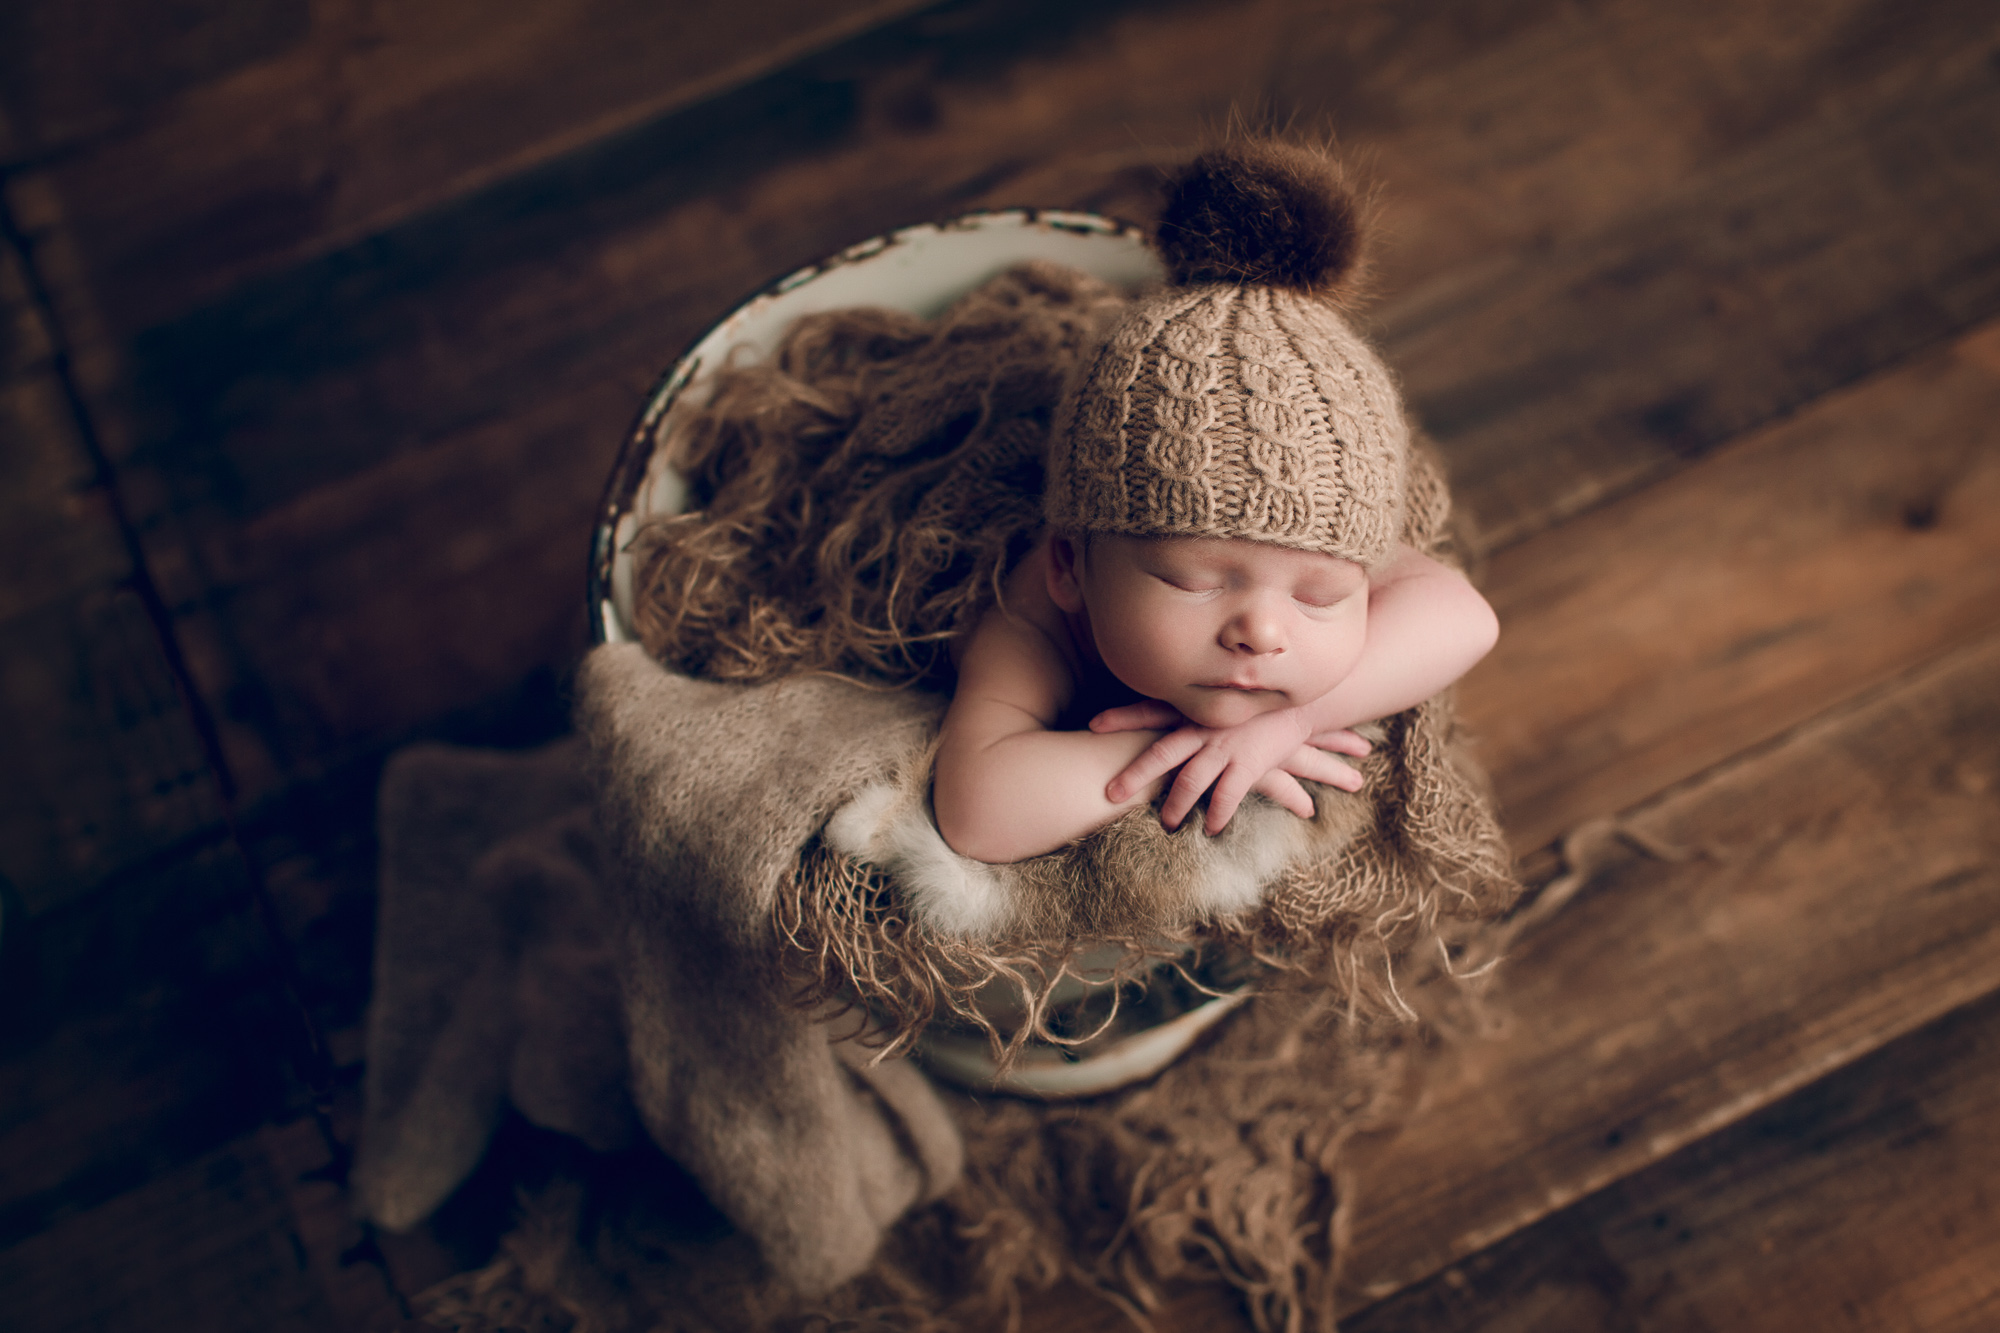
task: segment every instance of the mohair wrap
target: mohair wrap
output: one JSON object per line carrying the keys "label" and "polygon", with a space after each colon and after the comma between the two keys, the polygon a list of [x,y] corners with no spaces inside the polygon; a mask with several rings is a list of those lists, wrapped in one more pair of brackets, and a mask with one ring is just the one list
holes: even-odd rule
{"label": "mohair wrap", "polygon": [[1307,148],[1254,141],[1200,155],[1170,185],[1158,239],[1174,285],[1133,302],[1070,387],[1055,419],[1049,448],[1044,517],[1057,530],[1151,536],[1245,538],[1324,553],[1374,568],[1388,555],[1402,526],[1410,436],[1391,373],[1342,316],[1335,303],[1356,271],[1361,240],[1356,207],[1334,163]]}

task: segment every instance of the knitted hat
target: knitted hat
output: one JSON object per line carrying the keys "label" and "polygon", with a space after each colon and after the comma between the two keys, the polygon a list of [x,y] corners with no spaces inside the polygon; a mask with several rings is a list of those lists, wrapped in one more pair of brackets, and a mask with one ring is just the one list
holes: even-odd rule
{"label": "knitted hat", "polygon": [[1133,302],[1073,384],[1053,422],[1044,513],[1054,528],[1148,536],[1242,537],[1330,554],[1373,568],[1390,552],[1402,525],[1408,434],[1397,390],[1387,369],[1332,304],[1354,274],[1360,248],[1358,209],[1335,164],[1312,149],[1255,140],[1202,154],[1170,181],[1156,243],[1169,269],[1171,286]]}

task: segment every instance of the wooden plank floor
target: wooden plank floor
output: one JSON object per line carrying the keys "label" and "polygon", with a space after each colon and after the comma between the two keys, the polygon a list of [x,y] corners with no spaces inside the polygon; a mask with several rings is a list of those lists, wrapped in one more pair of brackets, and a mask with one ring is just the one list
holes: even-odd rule
{"label": "wooden plank floor", "polygon": [[1589,1333],[1614,1328],[1703,1328],[1756,1331],[1880,1329],[1987,1330],[2000,1324],[2000,1240],[1992,1223],[1994,1181],[2000,1178],[2000,1003],[1989,996],[1805,1088],[1343,1323],[1349,1333],[1439,1333],[1475,1329]]}
{"label": "wooden plank floor", "polygon": [[[0,21],[0,747],[0,1324],[28,1329],[406,1328],[411,1293],[478,1257],[482,1226],[377,1239],[350,1220],[341,1186],[367,984],[373,778],[391,747],[419,737],[525,745],[562,728],[563,674],[584,642],[580,568],[592,509],[616,442],[652,375],[713,318],[772,275],[905,221],[1027,201],[1146,216],[1159,167],[1237,108],[1337,134],[1382,199],[1373,328],[1450,463],[1506,633],[1462,691],[1520,853],[1543,880],[1569,855],[1591,873],[1513,952],[1496,996],[1505,1029],[1439,1058],[1425,1110],[1399,1135],[1362,1144],[1347,1321],[1353,1328],[1977,1329],[1999,1324],[2000,1206],[1993,1198],[2000,787],[2000,19],[1967,0],[1794,0],[1396,5],[1374,0],[877,0],[384,7],[342,0],[106,2],[101,25],[37,0]],[[1226,1299],[1194,1290],[1162,1313],[1163,1328],[1242,1325]],[[1036,1308],[1039,1327],[1113,1329],[1123,1317],[1064,1293]]]}
{"label": "wooden plank floor", "polygon": [[2000,820],[1994,820],[1994,776],[2000,772],[2000,636],[1993,636],[1624,815],[1621,825],[1641,847],[1677,849],[1667,856],[1617,847],[1583,894],[1516,952],[1502,1002],[1509,1026],[1501,1037],[1468,1045],[1434,1074],[1430,1106],[1387,1146],[1362,1156],[1361,1189],[1373,1202],[1358,1215],[1349,1273],[1361,1295],[1385,1294],[1638,1169],[2000,986]]}

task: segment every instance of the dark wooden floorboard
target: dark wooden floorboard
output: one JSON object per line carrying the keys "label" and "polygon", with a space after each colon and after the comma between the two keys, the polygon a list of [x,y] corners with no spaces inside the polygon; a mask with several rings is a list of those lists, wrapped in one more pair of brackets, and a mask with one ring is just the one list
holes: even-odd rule
{"label": "dark wooden floorboard", "polygon": [[9,1316],[36,1333],[107,1328],[213,1329],[221,1333],[301,1333],[333,1328],[287,1234],[281,1195],[258,1165],[225,1148],[0,1253],[0,1281],[9,1295]]}
{"label": "dark wooden floorboard", "polygon": [[117,1329],[231,1333],[376,1333],[414,1327],[380,1266],[351,1253],[363,1238],[338,1184],[324,1177],[328,1159],[316,1126],[309,1119],[273,1126],[222,1145],[98,1206],[70,1217],[0,1252],[0,1291],[6,1292],[8,1326],[40,1333]]}
{"label": "dark wooden floorboard", "polygon": [[1851,695],[2000,625],[2000,323],[1994,322],[1847,391],[1826,395],[1786,421],[1740,439],[1656,485],[1500,553],[1487,569],[1486,588],[1503,624],[1501,644],[1460,685],[1460,701],[1493,777],[1514,847],[1529,852],[1586,820],[1607,816],[1799,723]]}
{"label": "dark wooden floorboard", "polygon": [[[1626,218],[1501,273],[1456,273],[1382,311],[1385,351],[1405,373],[1410,398],[1441,442],[1467,505],[1492,543],[1515,541],[1610,496],[1671,472],[1685,459],[2000,310],[2000,191],[1971,184],[2000,127],[2000,90],[1984,63],[1956,62],[1957,82],[1948,74],[1899,101],[1796,126],[1720,161],[1707,178],[1651,200]],[[1899,239],[1919,233],[1927,244],[1907,249]]]}
{"label": "dark wooden floorboard", "polygon": [[251,907],[239,863],[225,846],[213,845],[100,890],[95,896],[32,919],[9,921],[0,991],[7,1017],[0,1031],[0,1245],[9,1245],[156,1177],[302,1103],[302,1092],[288,1066],[293,1022],[271,972],[268,938]]}
{"label": "dark wooden floorboard", "polygon": [[[1989,995],[1388,1298],[1342,1318],[1343,1333],[1618,1333],[1663,1329],[1748,1333],[1984,1332],[2000,1325],[2000,1234],[1993,1222],[2000,1168],[2000,999]],[[1189,1292],[1172,1301],[1158,1322],[1164,1333],[1250,1328],[1220,1292]],[[1113,1329],[1082,1293],[1063,1291],[1037,1309],[1037,1329]]]}
{"label": "dark wooden floorboard", "polygon": [[1599,840],[1587,888],[1511,953],[1495,997],[1506,1024],[1499,1036],[1452,1048],[1429,1079],[1428,1106],[1391,1139],[1361,1145],[1356,1169],[1361,1193],[1346,1275],[1358,1296],[1382,1295],[1436,1271],[2000,986],[2000,819],[2000,636],[1991,636],[1620,817],[1626,840]]}
{"label": "dark wooden floorboard", "polygon": [[107,877],[161,855],[218,822],[209,769],[162,651],[154,624],[131,586],[133,563],[66,390],[57,341],[17,245],[0,236],[0,571],[0,754],[0,909],[29,916],[88,894]]}
{"label": "dark wooden floorboard", "polygon": [[1451,1333],[1456,1330],[1598,1333],[1629,1329],[1714,1329],[1742,1333],[1913,1329],[1974,1333],[2000,1326],[2000,1237],[1993,1225],[1996,1183],[2000,1183],[2000,999],[1986,998],[1931,1025],[1343,1323],[1346,1333]]}
{"label": "dark wooden floorboard", "polygon": [[[39,62],[70,70],[25,87],[15,157],[30,162],[54,155],[48,168],[65,197],[81,205],[71,216],[120,313],[138,327],[209,300],[257,273],[294,265],[594,141],[732,88],[923,5],[924,0],[681,0],[673,5],[607,0],[585,5],[503,7],[462,0],[411,8],[268,0],[235,10],[263,15],[264,42],[186,24],[179,53],[184,84],[137,106],[113,76],[93,80],[87,55],[133,56],[130,33],[93,34],[111,53],[79,51],[81,33],[51,34]],[[190,9],[222,11],[230,7],[209,0]]]}

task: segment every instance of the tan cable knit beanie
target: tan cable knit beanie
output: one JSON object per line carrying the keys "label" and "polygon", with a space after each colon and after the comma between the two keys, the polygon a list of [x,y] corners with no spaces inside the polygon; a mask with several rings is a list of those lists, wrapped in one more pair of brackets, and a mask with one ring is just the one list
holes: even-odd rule
{"label": "tan cable knit beanie", "polygon": [[1203,153],[1171,180],[1157,239],[1172,285],[1132,303],[1068,392],[1052,430],[1044,509],[1051,527],[1074,531],[1246,538],[1330,554],[1373,568],[1390,553],[1402,525],[1409,434],[1393,378],[1332,304],[1355,271],[1360,245],[1357,207],[1333,161],[1307,148],[1256,140]]}

